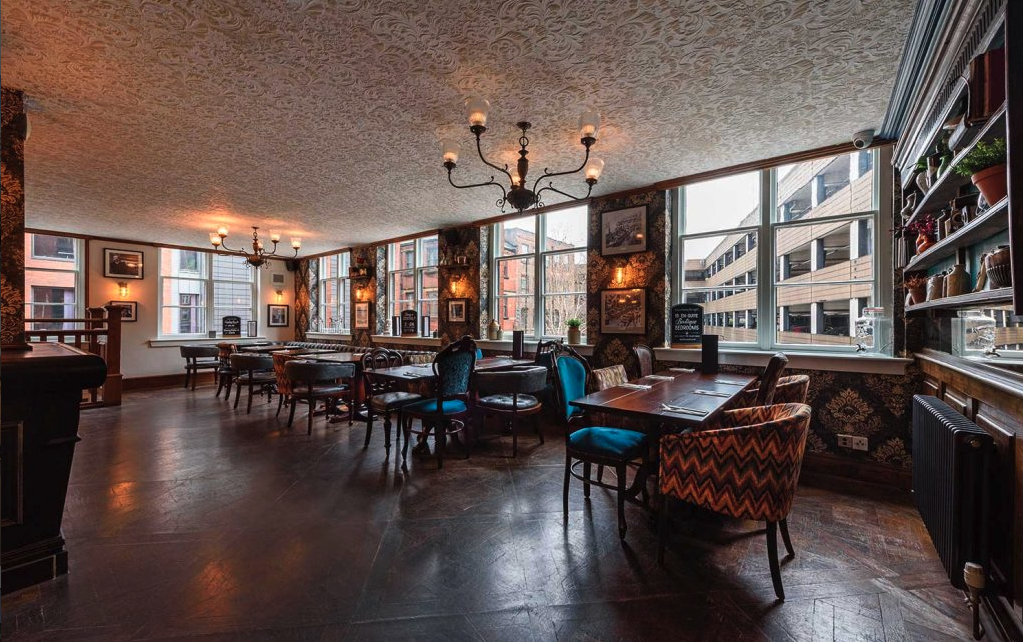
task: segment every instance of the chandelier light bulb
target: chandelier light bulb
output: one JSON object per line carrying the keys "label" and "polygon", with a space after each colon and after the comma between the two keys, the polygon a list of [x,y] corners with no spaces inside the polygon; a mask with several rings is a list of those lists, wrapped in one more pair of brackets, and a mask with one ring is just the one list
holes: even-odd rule
{"label": "chandelier light bulb", "polygon": [[460,146],[457,142],[450,139],[443,139],[441,143],[443,158],[444,162],[457,163],[460,151]]}
{"label": "chandelier light bulb", "polygon": [[221,245],[222,239],[220,235],[216,232],[210,232],[209,237],[211,244],[218,248]]}
{"label": "chandelier light bulb", "polygon": [[218,236],[222,238],[227,236],[228,234],[228,228],[225,226],[220,226],[217,231]]}
{"label": "chandelier light bulb", "polygon": [[586,180],[590,180],[597,181],[602,173],[605,163],[601,159],[595,158],[591,158],[586,164],[584,169]]}
{"label": "chandelier light bulb", "polygon": [[585,111],[580,117],[578,122],[580,138],[595,138],[599,130],[601,119],[600,114],[595,111]]}
{"label": "chandelier light bulb", "polygon": [[515,187],[521,186],[520,185],[521,180],[516,170],[511,170],[511,178],[512,186]]}
{"label": "chandelier light bulb", "polygon": [[490,103],[485,98],[478,96],[468,98],[465,102],[466,112],[471,126],[486,126],[487,116],[490,107]]}
{"label": "chandelier light bulb", "polygon": [[271,241],[276,243],[280,241],[281,236],[280,232],[274,230],[270,230],[270,237]]}
{"label": "chandelier light bulb", "polygon": [[291,239],[291,244],[294,249],[297,250],[301,248],[301,238],[293,237]]}

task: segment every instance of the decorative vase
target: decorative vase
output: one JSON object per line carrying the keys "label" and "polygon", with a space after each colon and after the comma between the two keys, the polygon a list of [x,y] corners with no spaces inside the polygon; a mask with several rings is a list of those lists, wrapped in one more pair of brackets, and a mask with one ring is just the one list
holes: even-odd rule
{"label": "decorative vase", "polygon": [[975,286],[972,292],[980,292],[985,289],[987,282],[987,267],[986,263],[987,253],[982,253],[980,259],[979,264],[980,266],[977,277]]}
{"label": "decorative vase", "polygon": [[923,303],[927,300],[926,293],[926,287],[922,285],[914,288],[909,288],[908,293],[912,305]]}
{"label": "decorative vase", "polygon": [[568,327],[567,334],[567,342],[574,345],[581,344],[581,327]]}
{"label": "decorative vase", "polygon": [[922,194],[926,194],[929,188],[929,173],[926,171],[922,171],[916,175],[916,183]]}
{"label": "decorative vase", "polygon": [[946,296],[956,296],[967,292],[970,280],[970,274],[966,270],[964,264],[955,264],[945,278],[945,292]]}
{"label": "decorative vase", "polygon": [[971,176],[971,180],[980,191],[983,196],[985,201],[990,205],[995,204],[1007,195],[1007,186],[1006,163],[991,167],[976,173]]}
{"label": "decorative vase", "polygon": [[917,254],[921,254],[931,247],[935,242],[930,236],[923,232],[920,232],[917,237],[916,242],[916,248]]}
{"label": "decorative vase", "polygon": [[1001,245],[995,250],[986,254],[983,259],[991,289],[996,289],[1008,287],[1012,286],[1011,265],[1011,259],[1010,250],[1008,245]]}
{"label": "decorative vase", "polygon": [[926,301],[934,301],[942,298],[944,283],[944,274],[937,274],[928,278],[926,292]]}
{"label": "decorative vase", "polygon": [[501,329],[496,319],[492,319],[488,327],[488,338],[491,340],[499,340],[501,336]]}

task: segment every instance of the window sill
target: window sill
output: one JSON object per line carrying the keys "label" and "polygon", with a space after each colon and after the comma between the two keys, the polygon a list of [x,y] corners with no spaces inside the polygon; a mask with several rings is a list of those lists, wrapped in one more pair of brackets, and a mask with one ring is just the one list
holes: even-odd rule
{"label": "window sill", "polygon": [[313,339],[327,341],[350,342],[352,338],[351,333],[336,333],[314,332],[307,332],[306,335],[307,339]]}
{"label": "window sill", "polygon": [[[489,350],[504,351],[511,352],[512,348],[512,340],[499,340],[479,339],[475,341],[479,348]],[[565,344],[568,345],[584,356],[592,356],[593,352],[593,346],[586,344]],[[538,342],[535,340],[525,340],[524,347],[527,352],[535,352]]]}
{"label": "window sill", "polygon": [[176,347],[188,345],[216,345],[223,342],[231,342],[239,344],[258,343],[271,343],[268,339],[262,336],[252,337],[225,337],[211,338],[205,336],[189,338],[187,337],[175,338],[155,338],[148,341],[149,348],[161,348]]}
{"label": "window sill", "polygon": [[[869,374],[904,375],[907,367],[913,360],[894,357],[855,354],[849,353],[817,353],[784,351],[789,359],[788,367],[794,369],[823,370]],[[774,351],[723,349],[719,353],[721,364],[760,367],[766,366]],[[701,349],[691,349],[655,348],[654,352],[658,360],[665,361],[697,362],[701,361]]]}
{"label": "window sill", "polygon": [[441,339],[437,337],[406,336],[378,335],[372,335],[371,339],[373,343],[424,346],[437,347],[441,346]]}

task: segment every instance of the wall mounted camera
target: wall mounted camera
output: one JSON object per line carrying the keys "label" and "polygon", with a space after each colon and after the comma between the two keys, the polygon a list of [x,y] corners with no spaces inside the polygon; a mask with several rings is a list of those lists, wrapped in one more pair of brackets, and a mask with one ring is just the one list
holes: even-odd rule
{"label": "wall mounted camera", "polygon": [[867,129],[854,133],[852,141],[854,146],[858,149],[865,149],[869,147],[873,141],[874,137],[874,129]]}

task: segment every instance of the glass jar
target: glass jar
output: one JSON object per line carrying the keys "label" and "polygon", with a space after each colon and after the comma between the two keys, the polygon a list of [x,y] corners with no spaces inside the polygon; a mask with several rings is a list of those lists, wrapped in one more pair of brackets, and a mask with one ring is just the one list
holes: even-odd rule
{"label": "glass jar", "polygon": [[982,354],[994,349],[996,323],[994,318],[990,316],[983,310],[958,310],[958,317],[952,320],[952,351],[954,355],[963,356]]}
{"label": "glass jar", "polygon": [[891,321],[885,314],[884,308],[878,307],[865,307],[862,312],[861,316],[855,320],[855,344],[859,353],[868,354],[888,354],[891,345],[889,340]]}

